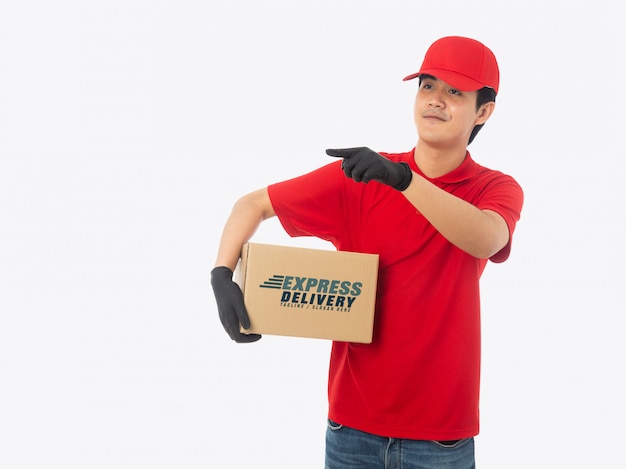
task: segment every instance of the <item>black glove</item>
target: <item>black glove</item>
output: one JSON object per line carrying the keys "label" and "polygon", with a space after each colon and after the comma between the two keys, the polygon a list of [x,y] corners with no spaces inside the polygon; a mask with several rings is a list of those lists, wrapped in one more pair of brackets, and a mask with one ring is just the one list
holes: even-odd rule
{"label": "black glove", "polygon": [[234,341],[240,343],[247,343],[256,341],[260,339],[262,335],[256,334],[242,334],[240,331],[240,324],[247,330],[250,326],[250,321],[244,303],[242,291],[239,287],[232,279],[233,271],[227,267],[222,266],[214,268],[211,272],[211,282],[217,303],[219,315],[220,319],[225,330]]}
{"label": "black glove", "polygon": [[358,148],[336,149],[327,149],[326,153],[330,156],[343,158],[342,167],[346,176],[351,178],[357,182],[367,183],[371,180],[375,180],[382,183],[390,186],[400,191],[404,191],[409,185],[412,179],[412,172],[408,164],[404,162],[397,163],[388,159],[366,147],[356,147]]}

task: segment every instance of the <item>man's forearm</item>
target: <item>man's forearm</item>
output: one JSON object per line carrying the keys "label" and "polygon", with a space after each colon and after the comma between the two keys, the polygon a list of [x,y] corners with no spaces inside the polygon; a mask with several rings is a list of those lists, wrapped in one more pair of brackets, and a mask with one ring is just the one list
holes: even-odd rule
{"label": "man's forearm", "polygon": [[256,231],[262,221],[275,215],[266,189],[262,189],[246,195],[239,199],[235,204],[223,230],[216,260],[215,266],[225,266],[234,271],[239,259],[242,245],[248,241]]}
{"label": "man's forearm", "polygon": [[439,188],[418,174],[413,173],[412,182],[403,194],[432,225],[450,242],[464,251],[478,258],[489,258],[500,250],[508,243],[509,237],[508,226],[502,217],[495,212],[488,210],[481,210],[473,205]]}

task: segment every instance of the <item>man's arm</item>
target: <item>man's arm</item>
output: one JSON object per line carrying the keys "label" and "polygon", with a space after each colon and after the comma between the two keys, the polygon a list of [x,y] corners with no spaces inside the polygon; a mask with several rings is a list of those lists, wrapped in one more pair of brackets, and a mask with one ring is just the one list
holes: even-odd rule
{"label": "man's arm", "polygon": [[509,241],[510,236],[507,224],[502,216],[492,210],[482,210],[436,186],[418,174],[414,173],[411,182],[403,192],[405,196],[436,229],[450,242],[464,251],[478,258],[489,258],[501,250]]}
{"label": "man's arm", "polygon": [[262,335],[241,333],[239,328],[249,329],[250,325],[248,314],[245,307],[242,291],[232,278],[235,269],[240,256],[242,245],[250,239],[262,221],[275,215],[266,189],[262,189],[244,196],[236,202],[223,230],[215,266],[211,272],[211,283],[217,304],[220,321],[232,340],[240,343],[253,342],[260,339]]}
{"label": "man's arm", "polygon": [[343,149],[329,149],[325,152],[330,156],[343,158],[342,167],[346,176],[358,182],[377,181],[390,186],[403,193],[409,201],[449,242],[476,258],[489,258],[506,246],[510,237],[507,223],[502,216],[492,210],[482,210],[438,187],[418,174],[411,171],[408,164],[393,162],[366,147]]}
{"label": "man's arm", "polygon": [[246,243],[256,231],[261,222],[275,215],[268,193],[267,187],[248,194],[239,199],[235,204],[223,230],[216,261],[215,266],[225,266],[234,271],[240,256],[242,245]]}

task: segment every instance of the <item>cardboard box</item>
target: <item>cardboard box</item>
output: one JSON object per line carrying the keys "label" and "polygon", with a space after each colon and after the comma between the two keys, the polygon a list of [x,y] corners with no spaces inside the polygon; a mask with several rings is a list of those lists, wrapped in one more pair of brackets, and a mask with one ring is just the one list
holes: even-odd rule
{"label": "cardboard box", "polygon": [[241,332],[327,339],[350,342],[371,343],[375,308],[378,267],[378,255],[252,243],[247,243],[243,247],[239,264],[236,270],[235,278],[243,292],[245,304],[250,318],[251,328]]}

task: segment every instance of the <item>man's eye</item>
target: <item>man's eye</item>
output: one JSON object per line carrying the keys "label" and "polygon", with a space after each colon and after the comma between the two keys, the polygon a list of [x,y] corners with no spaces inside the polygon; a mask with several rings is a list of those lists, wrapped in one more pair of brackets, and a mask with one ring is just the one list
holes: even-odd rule
{"label": "man's eye", "polygon": [[461,95],[462,93],[458,90],[454,89],[450,89],[450,91],[449,92],[454,95]]}

